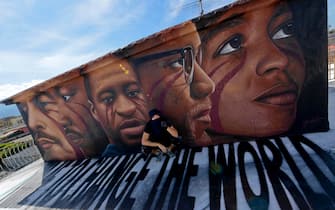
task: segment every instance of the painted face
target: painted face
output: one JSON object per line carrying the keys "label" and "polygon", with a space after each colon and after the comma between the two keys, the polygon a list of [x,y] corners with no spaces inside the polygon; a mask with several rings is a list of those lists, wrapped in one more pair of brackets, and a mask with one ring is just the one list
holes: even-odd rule
{"label": "painted face", "polygon": [[141,143],[141,139],[145,124],[149,119],[147,115],[148,110],[145,97],[142,91],[142,89],[132,68],[126,60],[120,60],[93,72],[88,75],[91,94],[93,104],[92,109],[93,116],[99,121],[109,138],[110,143],[117,145],[126,150],[139,147]]}
{"label": "painted face", "polygon": [[[196,142],[189,142],[189,144],[195,144],[200,145],[205,144],[204,130],[210,126],[210,118],[209,114],[211,107],[209,95],[214,91],[214,84],[206,74],[199,66],[194,57],[197,53],[198,48],[200,44],[200,39],[195,29],[192,32],[180,37],[176,40],[166,42],[153,49],[150,49],[150,52],[145,52],[140,55],[138,59],[138,64],[136,67],[143,88],[152,107],[156,108],[162,111],[167,118],[171,120],[175,127],[188,139],[196,139]],[[180,29],[179,31],[173,33],[181,33]]]}
{"label": "painted face", "polygon": [[42,110],[55,120],[64,130],[64,132],[68,141],[77,146],[82,150],[85,156],[89,157],[93,157],[101,154],[108,143],[107,137],[104,134],[90,113],[90,107],[84,86],[83,78],[80,77],[48,91],[47,94],[43,94],[38,97],[38,102]]}
{"label": "painted face", "polygon": [[251,136],[267,136],[279,134],[288,130],[295,120],[297,102],[304,82],[305,74],[304,58],[300,47],[296,39],[294,30],[295,24],[292,19],[292,14],[286,2],[270,1],[261,7],[254,2],[233,9],[224,14],[220,19],[215,29],[203,36],[203,55],[202,66],[214,81],[216,85],[216,89],[212,96],[212,106],[211,114],[212,120],[211,129],[217,132],[222,133]]}
{"label": "painted face", "polygon": [[64,134],[54,120],[42,112],[33,100],[28,102],[20,104],[22,112],[26,115],[28,127],[29,127],[35,140],[35,141],[41,152],[43,157],[46,161],[51,160],[73,160],[77,159],[76,153],[73,148],[67,140]]}

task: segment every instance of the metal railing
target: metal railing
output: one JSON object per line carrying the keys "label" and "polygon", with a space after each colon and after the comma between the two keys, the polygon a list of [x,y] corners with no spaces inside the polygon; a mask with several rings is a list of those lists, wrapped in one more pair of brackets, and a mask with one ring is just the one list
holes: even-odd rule
{"label": "metal railing", "polygon": [[0,144],[0,170],[3,171],[14,171],[19,169],[41,158],[41,155],[31,136],[29,135],[14,141]]}

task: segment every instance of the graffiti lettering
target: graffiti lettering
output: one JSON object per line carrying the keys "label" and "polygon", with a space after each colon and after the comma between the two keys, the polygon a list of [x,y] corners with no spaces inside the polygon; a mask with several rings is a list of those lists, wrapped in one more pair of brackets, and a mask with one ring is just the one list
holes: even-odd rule
{"label": "graffiti lettering", "polygon": [[243,208],[258,209],[297,209],[334,208],[335,204],[333,195],[335,186],[335,166],[332,157],[311,141],[303,137],[293,137],[285,140],[279,138],[246,142],[238,142],[225,145],[210,146],[206,148],[187,148],[180,150],[175,158],[164,157],[162,161],[157,161],[154,157],[150,156],[145,159],[139,154],[109,158],[60,163],[50,168],[49,173],[45,175],[44,182],[37,190],[21,201],[21,204],[56,208],[101,209],[191,209],[203,208],[218,209],[239,209]]}

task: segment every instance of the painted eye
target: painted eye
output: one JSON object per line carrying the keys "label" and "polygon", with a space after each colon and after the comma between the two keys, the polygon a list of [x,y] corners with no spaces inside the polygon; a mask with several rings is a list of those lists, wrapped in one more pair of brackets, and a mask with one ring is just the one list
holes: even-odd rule
{"label": "painted eye", "polygon": [[50,106],[51,102],[50,101],[46,101],[40,100],[41,101],[37,101],[38,108],[39,106],[42,110],[46,110],[49,104]]}
{"label": "painted eye", "polygon": [[181,58],[168,59],[170,60],[163,61],[161,62],[160,67],[165,68],[176,69],[180,70],[179,69],[183,67],[183,58],[179,57]]}
{"label": "painted eye", "polygon": [[182,68],[183,64],[183,59],[180,59],[176,60],[172,62],[170,62],[169,66],[173,67],[174,68]]}
{"label": "painted eye", "polygon": [[107,98],[103,98],[102,101],[104,104],[110,104],[114,101],[113,97],[105,97]]}
{"label": "painted eye", "polygon": [[285,24],[284,24],[276,31],[272,37],[272,39],[277,40],[286,38],[294,36],[295,32],[295,27],[293,22],[289,22]]}
{"label": "painted eye", "polygon": [[49,104],[46,102],[39,102],[39,106],[43,109],[45,109],[45,107]]}
{"label": "painted eye", "polygon": [[50,112],[50,111],[54,110],[54,103],[52,102],[44,102],[42,101],[38,103],[38,107],[42,110],[46,112]]}
{"label": "painted eye", "polygon": [[99,97],[99,102],[100,102],[106,105],[113,103],[115,98],[115,94],[112,92],[107,91],[107,92],[102,93]]}
{"label": "painted eye", "polygon": [[70,100],[71,96],[69,95],[65,95],[63,96],[62,97],[65,102],[66,102]]}
{"label": "painted eye", "polygon": [[128,91],[127,94],[127,96],[132,98],[137,96],[138,95],[140,91],[138,90],[131,90],[133,91]]}
{"label": "painted eye", "polygon": [[218,51],[217,55],[225,55],[234,52],[238,50],[242,47],[242,35],[238,34],[232,37],[223,44]]}
{"label": "painted eye", "polygon": [[56,102],[48,95],[46,94],[42,94],[38,96],[35,99],[35,104],[42,110],[47,112],[53,110],[55,107]]}

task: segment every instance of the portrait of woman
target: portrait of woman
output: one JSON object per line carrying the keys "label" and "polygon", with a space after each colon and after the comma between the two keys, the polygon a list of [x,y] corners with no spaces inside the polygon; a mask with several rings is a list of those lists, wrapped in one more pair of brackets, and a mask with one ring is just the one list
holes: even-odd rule
{"label": "portrait of woman", "polygon": [[296,35],[296,26],[291,9],[286,1],[270,0],[272,1],[253,1],[243,4],[239,4],[206,22],[197,22],[202,41],[201,52],[201,66],[215,83],[215,92],[211,95],[212,107],[211,114],[212,122],[210,131],[214,133],[244,136],[260,137],[277,135],[288,131],[296,119],[297,106],[304,84],[306,75],[304,55]]}

